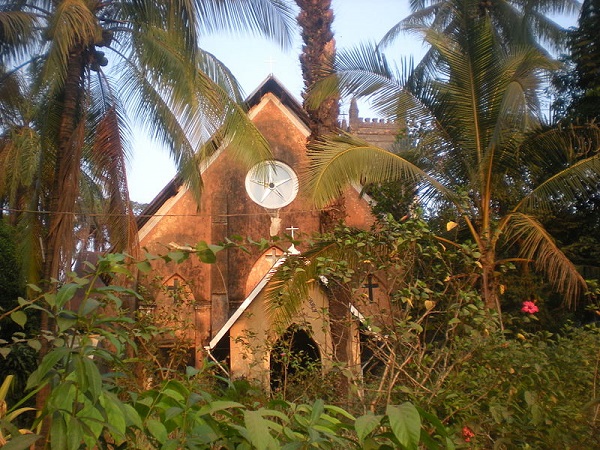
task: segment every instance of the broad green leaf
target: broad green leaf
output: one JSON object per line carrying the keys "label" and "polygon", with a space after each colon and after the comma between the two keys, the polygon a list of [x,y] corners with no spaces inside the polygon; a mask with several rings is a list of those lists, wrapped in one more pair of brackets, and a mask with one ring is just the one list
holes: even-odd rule
{"label": "broad green leaf", "polygon": [[28,285],[27,283],[27,287],[33,291],[40,293],[42,292],[42,289],[38,286],[34,284],[29,283]]}
{"label": "broad green leaf", "polygon": [[177,263],[180,263],[187,259],[187,253],[185,253],[181,251],[172,251],[167,254],[168,258],[169,258]]}
{"label": "broad green leaf", "polygon": [[98,368],[96,364],[92,360],[85,356],[81,358],[83,364],[83,368],[86,379],[87,387],[89,392],[91,393],[92,399],[94,401],[99,398],[102,391],[102,377]]}
{"label": "broad green leaf", "polygon": [[197,255],[200,260],[204,263],[208,264],[212,264],[216,263],[217,259],[215,254],[209,249],[206,250],[201,252],[197,252]]}
{"label": "broad green leaf", "polygon": [[93,298],[88,298],[84,299],[79,309],[79,313],[81,316],[85,316],[96,310],[96,309],[102,305],[102,303],[97,300]]}
{"label": "broad green leaf", "polygon": [[136,264],[137,267],[140,272],[144,273],[148,273],[152,270],[152,266],[150,262],[146,260],[142,261],[141,261]]}
{"label": "broad green leaf", "polygon": [[40,384],[43,380],[49,371],[64,357],[69,354],[70,350],[68,348],[60,347],[61,348],[56,348],[51,351],[44,357],[42,361],[38,367],[29,377],[27,383],[26,390],[32,389]]}
{"label": "broad green leaf", "polygon": [[129,404],[126,403],[122,405],[123,407],[124,416],[126,421],[127,426],[134,426],[139,429],[143,429],[143,424],[140,416],[138,412]]}
{"label": "broad green leaf", "polygon": [[71,327],[78,322],[78,316],[74,313],[70,311],[61,311],[59,315],[57,315],[56,320],[59,332],[63,332]]}
{"label": "broad green leaf", "polygon": [[52,307],[54,307],[56,304],[56,294],[50,293],[45,293],[44,296],[45,301]]}
{"label": "broad green leaf", "polygon": [[181,407],[170,407],[165,411],[164,416],[164,421],[168,421],[173,419],[179,416],[181,416],[184,411],[185,410]]}
{"label": "broad green leaf", "polygon": [[218,252],[223,250],[224,247],[219,245],[209,244],[208,247],[213,253],[214,254],[218,253]]}
{"label": "broad green leaf", "polygon": [[185,400],[185,398],[181,393],[174,389],[166,388],[162,390],[161,389],[161,394],[168,397],[173,399],[177,402],[181,404],[184,404]]}
{"label": "broad green leaf", "polygon": [[358,417],[356,420],[354,426],[356,432],[360,443],[363,444],[366,437],[374,431],[380,424],[383,416],[377,415],[368,414]]}
{"label": "broad green leaf", "polygon": [[69,283],[62,286],[58,291],[56,295],[56,307],[62,308],[66,303],[72,299],[76,292],[79,287],[79,285],[75,283]]}
{"label": "broad green leaf", "polygon": [[29,346],[35,350],[38,351],[40,351],[42,347],[40,340],[36,339],[29,339],[27,342],[28,346]]}
{"label": "broad green leaf", "polygon": [[2,446],[2,450],[28,450],[41,436],[34,434],[23,434],[13,438]]}
{"label": "broad green leaf", "polygon": [[77,417],[71,417],[66,426],[67,428],[67,446],[69,450],[78,450],[80,447],[84,435],[82,426],[80,422]]}
{"label": "broad green leaf", "polygon": [[349,419],[354,421],[356,419],[353,415],[342,408],[334,405],[325,405],[325,410],[336,413]]}
{"label": "broad green leaf", "polygon": [[311,415],[310,419],[311,423],[316,423],[324,411],[324,401],[321,399],[317,399],[314,403],[312,407]]}
{"label": "broad green leaf", "polygon": [[246,410],[244,413],[244,423],[252,445],[258,450],[265,450],[273,448],[279,448],[273,437],[271,436],[269,426],[269,421],[265,420],[260,410],[256,411],[250,411]]}
{"label": "broad green leaf", "polygon": [[104,409],[106,414],[106,420],[115,431],[121,435],[125,435],[127,425],[126,422],[126,413],[123,408],[123,404],[116,396],[106,391],[102,396],[99,397],[99,402]]}
{"label": "broad green leaf", "polygon": [[23,328],[24,328],[25,325],[27,321],[27,316],[23,311],[19,310],[18,311],[14,311],[10,316],[13,321]]}
{"label": "broad green leaf", "polygon": [[421,428],[421,419],[417,409],[411,403],[407,402],[399,406],[388,405],[386,412],[389,420],[392,431],[400,443],[408,449],[417,449],[419,441]]}
{"label": "broad green leaf", "polygon": [[154,419],[149,419],[146,424],[148,430],[154,438],[156,438],[159,443],[163,444],[167,440],[168,436],[167,431],[164,425],[160,422]]}
{"label": "broad green leaf", "polygon": [[243,404],[231,401],[215,401],[203,406],[198,412],[199,415],[211,414],[215,412],[233,408],[244,408]]}
{"label": "broad green leaf", "polygon": [[56,412],[52,415],[52,419],[50,433],[50,438],[51,448],[54,450],[68,450],[67,437],[67,427],[63,416],[60,412]]}

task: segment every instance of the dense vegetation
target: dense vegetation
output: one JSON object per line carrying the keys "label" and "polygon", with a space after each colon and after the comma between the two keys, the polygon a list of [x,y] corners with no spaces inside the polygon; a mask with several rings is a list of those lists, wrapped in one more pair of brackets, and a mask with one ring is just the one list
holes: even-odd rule
{"label": "dense vegetation", "polygon": [[[378,221],[370,231],[340,226],[312,239],[307,253],[289,257],[271,282],[269,301],[274,325],[286,328],[305,297],[308,283],[318,279],[331,296],[366,303],[359,327],[363,350],[360,372],[338,360],[327,374],[303,354],[279,352],[283,376],[269,393],[247,380],[225,379],[219,366],[207,361],[201,369],[180,366],[186,347],[173,320],[159,321],[133,306],[149,300],[132,288],[135,271],[150,272],[153,257],[176,263],[196,257],[209,264],[223,247],[235,251],[239,244],[205,245],[139,260],[125,253],[109,253],[77,275],[67,270],[70,253],[78,248],[126,248],[132,211],[122,174],[126,131],[122,102],[129,101],[174,153],[190,185],[200,194],[198,159],[212,152],[195,128],[200,117],[213,119],[203,133],[259,139],[237,103],[237,87],[226,68],[197,48],[198,35],[216,30],[259,29],[285,43],[289,36],[289,8],[279,0],[253,2],[246,8],[235,2],[55,2],[14,0],[0,7],[0,195],[7,212],[0,226],[0,446],[10,449],[138,448],[180,449],[419,448],[548,448],[591,449],[600,447],[600,290],[597,279],[598,256],[600,158],[597,104],[597,0],[584,0],[579,28],[569,38],[546,15],[577,10],[575,1],[452,0],[411,2],[413,13],[386,34],[380,45],[337,52],[332,47],[330,2],[295,2],[301,7],[306,49],[305,64],[318,83],[307,83],[306,104],[318,122],[318,111],[335,112],[335,105],[318,103],[348,95],[368,98],[383,116],[408,123],[392,153],[344,135],[318,135],[332,123],[313,123],[311,186],[316,205],[339,200],[340,189],[351,180],[367,183],[374,194],[379,190]],[[431,48],[421,63],[394,71],[383,50],[402,31],[418,33]],[[380,310],[369,306],[363,280],[385,279],[390,302]],[[556,75],[554,89],[561,94],[552,120],[543,115],[540,96],[547,78]],[[123,59],[119,75],[128,81],[113,86],[104,72],[108,59]],[[270,154],[266,145],[258,146],[259,155],[245,155],[243,140],[233,142],[245,162]],[[326,316],[339,330],[357,322],[347,314]],[[564,68],[545,49],[571,52]],[[182,344],[163,351],[158,342],[167,336]],[[118,224],[101,218],[106,211],[127,221]],[[327,11],[328,22],[318,22],[318,12]],[[311,40],[310,29],[323,34]]]}

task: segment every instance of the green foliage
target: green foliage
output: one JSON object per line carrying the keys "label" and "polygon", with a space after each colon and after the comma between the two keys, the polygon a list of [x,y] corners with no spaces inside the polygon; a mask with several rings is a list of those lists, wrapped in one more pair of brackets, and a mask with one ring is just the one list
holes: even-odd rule
{"label": "green foliage", "polygon": [[34,409],[25,407],[17,408],[11,407],[9,411],[7,404],[7,395],[14,379],[14,375],[10,375],[5,378],[0,388],[0,447],[8,448],[7,444],[10,440],[11,448],[27,448],[36,441],[39,437],[29,430],[19,428],[14,422],[19,416]]}
{"label": "green foliage", "polygon": [[[25,294],[25,284],[20,269],[17,256],[17,248],[15,238],[15,230],[6,223],[5,219],[0,219],[0,317],[6,312],[10,311],[18,305],[17,299]],[[22,331],[26,319],[23,319],[16,315],[17,321],[12,321],[6,318],[0,320],[0,339],[9,339],[13,332]]]}
{"label": "green foliage", "polygon": [[[385,422],[382,413],[391,411],[389,405],[400,405],[407,401],[432,412],[440,421],[432,420],[423,426],[433,435],[448,428],[452,443],[458,446],[468,443],[470,448],[552,448],[558,444],[562,448],[584,448],[591,443],[597,444],[599,403],[596,387],[600,381],[598,348],[600,335],[598,328],[561,328],[553,321],[559,305],[540,298],[535,299],[539,312],[530,314],[521,311],[523,300],[530,298],[531,290],[525,290],[524,274],[510,264],[500,267],[505,285],[504,299],[510,306],[505,323],[507,331],[501,332],[497,315],[487,309],[473,285],[481,255],[476,247],[467,243],[457,247],[434,235],[423,221],[412,219],[399,223],[389,218],[370,232],[341,226],[296,260],[290,257],[275,286],[283,291],[272,299],[277,311],[289,306],[302,290],[295,290],[296,283],[326,277],[328,288],[338,283],[352,288],[352,301],[363,314],[363,373],[355,377],[347,371],[353,400],[351,411],[364,410],[372,413],[358,419],[355,425],[360,444],[369,449],[367,433]],[[368,273],[376,274],[388,293],[390,304],[361,303],[360,285]],[[520,283],[524,294],[516,297],[512,284]],[[541,282],[532,273],[529,288]],[[399,441],[388,441],[389,448],[399,448]],[[556,334],[546,331],[550,325]]]}
{"label": "green foliage", "polygon": [[[511,251],[510,257],[529,262],[538,271],[544,273],[570,306],[578,305],[586,288],[585,281],[541,224],[544,214],[571,207],[578,201],[585,201],[596,192],[600,173],[599,158],[591,152],[579,159],[572,158],[578,150],[598,148],[598,129],[546,129],[539,105],[538,93],[543,84],[542,73],[554,71],[558,65],[528,36],[513,33],[515,19],[520,22],[519,31],[531,27],[533,1],[521,12],[519,2],[502,2],[503,12],[487,3],[468,0],[448,0],[427,8],[423,2],[415,2],[416,13],[407,19],[390,37],[403,29],[421,34],[430,49],[423,63],[408,75],[389,66],[381,46],[366,45],[337,53],[335,72],[314,87],[310,94],[315,104],[335,92],[369,100],[375,111],[384,117],[408,124],[423,124],[423,128],[396,154],[349,135],[329,135],[312,145],[309,154],[311,160],[310,175],[307,187],[314,202],[319,206],[327,205],[351,183],[374,184],[401,180],[416,186],[422,206],[432,213],[454,211],[453,221],[476,244],[481,255],[480,291],[488,307],[501,311],[500,282],[496,276],[498,267],[503,261],[500,255]],[[555,8],[562,11],[565,1],[546,3],[536,13],[535,30],[539,32],[551,23],[538,27],[538,19]]]}
{"label": "green foliage", "polygon": [[[478,260],[481,256],[473,245],[466,243],[457,247],[436,236],[422,219],[414,218],[397,222],[389,215],[369,231],[342,226],[323,236],[306,252],[298,257],[290,257],[273,278],[271,285],[271,301],[269,306],[275,321],[284,323],[296,313],[302,300],[306,295],[307,286],[315,280],[326,280],[328,286],[343,285],[357,292],[369,274],[377,275],[386,285],[381,287],[390,295],[393,308],[378,310],[378,317],[366,317],[376,322],[385,322],[384,316],[392,316],[395,320],[412,319],[424,313],[428,322],[438,322],[439,312],[463,303],[480,301],[472,283],[479,269]],[[364,303],[365,299],[355,297],[356,306]]]}
{"label": "green foliage", "polygon": [[[475,434],[470,440],[471,449],[490,448],[595,448],[598,444],[598,393],[593,389],[599,380],[598,367],[600,361],[597,350],[600,343],[600,330],[596,328],[563,330],[563,335],[550,336],[546,333],[532,334],[519,334],[517,338],[508,340],[496,336],[474,339],[466,337],[454,340],[452,347],[436,350],[423,364],[435,364],[436,360],[444,359],[449,363],[445,371],[441,365],[435,369],[436,375],[421,386],[399,385],[392,399],[409,399],[436,413],[457,435],[465,426]],[[410,373],[416,375],[417,371],[409,368]]]}
{"label": "green foliage", "polygon": [[[193,369],[153,382],[145,376],[139,379],[131,369],[144,355],[145,347],[159,332],[131,319],[123,308],[133,298],[144,301],[135,291],[121,285],[143,261],[131,261],[124,255],[110,255],[99,260],[87,276],[72,276],[53,294],[41,292],[35,301],[23,303],[22,308],[44,308],[57,322],[57,332],[39,337],[52,345],[28,381],[26,395],[6,412],[11,419],[25,410],[22,402],[46,385],[51,392],[39,419],[52,418],[49,441],[52,449],[105,448],[184,448],[297,449],[301,448],[430,449],[454,448],[469,443],[470,448],[552,448],[577,448],[597,442],[598,378],[600,335],[598,328],[567,328],[559,334],[517,332],[509,339],[498,332],[497,323],[465,281],[478,256],[471,246],[448,250],[416,219],[401,224],[391,223],[372,234],[344,228],[336,230],[337,244],[355,250],[359,266],[320,254],[317,266],[333,280],[360,279],[360,270],[388,270],[397,277],[387,323],[375,314],[368,318],[370,345],[375,361],[362,379],[352,380],[358,401],[348,410],[335,405],[337,399],[293,402],[268,398],[246,381],[229,382],[225,390],[216,389],[208,362],[201,370]],[[20,435],[10,423],[2,421],[2,433],[14,448],[26,448],[36,435]],[[208,246],[163,256],[147,255],[151,259],[181,260],[195,255],[205,259]],[[120,283],[109,285],[95,283],[101,275]],[[313,384],[324,383],[318,372],[312,372]],[[24,337],[18,340],[36,347],[36,339]],[[35,429],[34,422],[21,428]]]}
{"label": "green foliage", "polygon": [[[26,449],[38,435],[22,435],[8,422],[28,409],[19,406],[41,389],[49,388],[50,392],[40,416],[29,428],[34,428],[39,421],[51,419],[50,433],[47,437],[51,449],[110,448],[210,449],[215,448],[261,449],[338,448],[363,448],[362,444],[369,441],[369,448],[414,448],[422,441],[430,448],[440,448],[424,427],[422,417],[431,418],[410,404],[389,407],[387,413],[377,417],[377,426],[365,425],[370,419],[358,418],[338,407],[319,400],[306,404],[277,401],[264,405],[256,404],[251,407],[229,399],[231,388],[224,393],[209,393],[205,385],[207,372],[189,367],[186,374],[164,380],[147,389],[148,379],[134,381],[135,374],[129,370],[140,348],[139,343],[153,339],[154,331],[145,329],[130,317],[127,308],[132,299],[144,300],[138,293],[126,286],[136,268],[145,267],[144,262],[158,258],[179,262],[194,254],[202,260],[221,247],[200,245],[195,249],[173,252],[164,256],[148,255],[148,260],[133,262],[127,255],[113,254],[100,258],[87,275],[72,274],[56,290],[45,293],[40,291],[36,299],[22,303],[22,309],[43,309],[56,323],[56,330],[34,339],[27,337],[18,340],[39,348],[44,340],[51,346],[28,380],[24,397],[7,411],[7,419],[1,422],[3,436],[8,437],[7,448]],[[97,282],[102,278],[123,283],[107,284]],[[0,392],[5,397],[10,378]]]}

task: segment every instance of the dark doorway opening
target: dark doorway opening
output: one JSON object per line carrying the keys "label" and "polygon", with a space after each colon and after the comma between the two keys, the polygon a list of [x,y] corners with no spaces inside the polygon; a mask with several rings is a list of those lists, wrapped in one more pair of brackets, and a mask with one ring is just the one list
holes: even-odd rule
{"label": "dark doorway opening", "polygon": [[301,328],[296,325],[292,325],[278,340],[275,344],[271,352],[270,359],[270,382],[271,392],[276,393],[280,393],[285,397],[287,391],[289,387],[300,382],[315,373],[315,371],[321,371],[321,359],[319,350],[317,345],[306,330]]}

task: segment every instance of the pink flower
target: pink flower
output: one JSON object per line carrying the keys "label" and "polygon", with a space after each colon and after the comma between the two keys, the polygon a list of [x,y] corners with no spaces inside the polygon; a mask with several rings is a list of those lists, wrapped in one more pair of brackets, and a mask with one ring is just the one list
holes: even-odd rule
{"label": "pink flower", "polygon": [[524,301],[521,310],[522,312],[532,314],[539,312],[539,309],[536,304],[532,301]]}
{"label": "pink flower", "polygon": [[462,429],[462,435],[463,439],[467,442],[470,442],[471,438],[475,436],[475,434],[468,426],[464,426]]}

